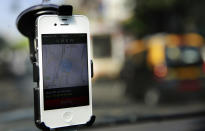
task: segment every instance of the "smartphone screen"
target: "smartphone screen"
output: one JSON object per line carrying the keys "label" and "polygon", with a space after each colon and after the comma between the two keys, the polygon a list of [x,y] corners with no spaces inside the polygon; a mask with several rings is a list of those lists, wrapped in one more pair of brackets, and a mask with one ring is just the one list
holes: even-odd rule
{"label": "smartphone screen", "polygon": [[73,107],[89,105],[89,97],[88,66],[88,62],[87,39],[87,33],[82,33],[80,34],[42,34],[42,52],[43,74],[44,106],[44,110],[49,110],[56,109]]}

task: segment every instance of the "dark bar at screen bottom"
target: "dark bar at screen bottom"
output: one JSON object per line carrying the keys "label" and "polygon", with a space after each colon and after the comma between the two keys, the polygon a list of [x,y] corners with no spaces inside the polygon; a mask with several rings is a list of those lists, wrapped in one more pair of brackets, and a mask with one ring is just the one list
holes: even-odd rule
{"label": "dark bar at screen bottom", "polygon": [[89,95],[88,86],[82,86],[80,87],[63,88],[53,89],[44,89],[44,110],[48,110],[64,108],[75,107],[80,106],[84,106],[89,105]]}

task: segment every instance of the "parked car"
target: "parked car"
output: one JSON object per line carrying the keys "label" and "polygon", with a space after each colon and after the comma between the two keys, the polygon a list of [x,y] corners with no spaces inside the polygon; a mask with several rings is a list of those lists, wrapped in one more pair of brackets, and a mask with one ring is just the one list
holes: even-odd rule
{"label": "parked car", "polygon": [[204,41],[203,37],[198,34],[192,33],[189,34],[180,35],[174,34],[160,34],[156,35],[140,40],[131,43],[126,53],[127,58],[121,71],[121,77],[126,85],[126,94],[135,98],[136,99],[142,99],[146,104],[151,105],[155,105],[162,101],[167,99],[172,100],[178,100],[184,98],[194,98],[189,95],[196,97],[196,98],[201,97],[205,94],[204,69],[205,66],[203,58],[204,50]]}

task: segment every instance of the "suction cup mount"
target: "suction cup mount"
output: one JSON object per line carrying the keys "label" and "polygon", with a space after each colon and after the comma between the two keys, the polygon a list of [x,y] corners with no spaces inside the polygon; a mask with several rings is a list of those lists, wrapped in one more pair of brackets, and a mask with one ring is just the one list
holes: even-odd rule
{"label": "suction cup mount", "polygon": [[[36,63],[37,61],[35,48],[34,44],[35,42],[36,24],[36,20],[39,16],[43,15],[54,14],[61,16],[70,16],[72,15],[73,7],[70,5],[64,5],[60,6],[51,4],[39,4],[41,5],[36,5],[29,8],[25,10],[17,17],[16,24],[17,28],[23,35],[29,39],[30,55],[31,62],[33,63],[33,74],[34,82],[40,83],[39,82],[38,75],[39,77],[38,70],[38,66]],[[39,87],[35,87],[37,88],[34,88],[34,115],[35,123],[38,128],[46,131],[51,129],[43,124],[45,123],[40,122],[40,109],[39,104],[40,106],[39,93]],[[89,119],[91,120],[84,125],[88,126],[92,126],[94,122],[96,117],[94,116],[93,116]],[[70,127],[69,125],[69,127],[65,127],[62,129],[70,130],[77,129],[77,126]],[[79,124],[78,127],[80,126]]]}

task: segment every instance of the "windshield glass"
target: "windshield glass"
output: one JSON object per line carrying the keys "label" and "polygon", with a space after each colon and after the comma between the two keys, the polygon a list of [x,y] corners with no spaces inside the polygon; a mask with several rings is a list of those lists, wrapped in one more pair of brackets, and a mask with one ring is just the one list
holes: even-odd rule
{"label": "windshield glass", "polygon": [[[197,1],[177,0],[78,0],[51,0],[47,3],[62,5],[60,4],[72,4],[74,8],[74,14],[80,14],[85,15],[89,18],[91,35],[91,54],[94,65],[94,76],[92,80],[93,104],[93,112],[97,118],[94,127],[101,125],[105,126],[118,124],[122,122],[130,123],[135,122],[141,118],[148,118],[154,116],[160,116],[196,112],[204,110],[205,106],[205,39],[205,18],[203,15],[205,1],[201,0]],[[28,39],[19,32],[16,27],[16,18],[22,11],[32,6],[42,3],[42,0],[3,0],[0,5],[0,16],[1,20],[0,25],[0,130],[35,130],[33,110],[33,88],[37,86],[33,81],[33,66],[30,60],[29,47]]]}

